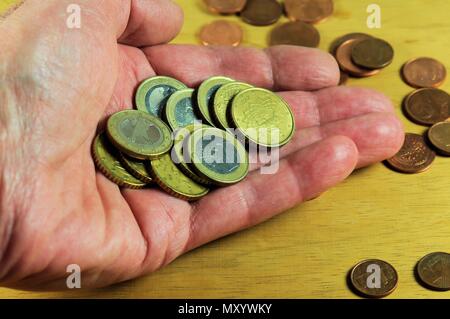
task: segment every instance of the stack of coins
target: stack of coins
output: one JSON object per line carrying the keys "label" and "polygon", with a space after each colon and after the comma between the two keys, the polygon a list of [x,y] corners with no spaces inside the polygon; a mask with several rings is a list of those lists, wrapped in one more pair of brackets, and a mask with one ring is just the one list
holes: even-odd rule
{"label": "stack of coins", "polygon": [[288,105],[281,97],[267,90],[254,87],[248,84],[235,81],[229,78],[218,76],[207,79],[195,90],[172,78],[159,76],[148,79],[139,86],[135,100],[137,110],[126,110],[114,114],[108,119],[106,131],[98,135],[93,144],[93,155],[97,168],[109,179],[120,186],[137,189],[144,188],[155,183],[168,193],[183,200],[196,200],[202,198],[214,187],[231,185],[239,182],[247,176],[249,171],[249,155],[246,147],[255,146],[259,149],[271,149],[281,147],[291,140],[295,131],[295,126],[293,114]]}

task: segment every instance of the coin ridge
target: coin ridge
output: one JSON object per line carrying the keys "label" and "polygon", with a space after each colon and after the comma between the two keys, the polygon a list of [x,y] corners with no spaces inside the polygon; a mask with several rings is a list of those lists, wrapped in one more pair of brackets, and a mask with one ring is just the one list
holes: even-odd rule
{"label": "coin ridge", "polygon": [[150,176],[143,175],[142,173],[132,167],[127,161],[125,157],[126,155],[119,151],[117,151],[118,155],[118,159],[126,170],[132,175],[136,178],[143,182],[147,184],[151,184],[153,181]]}

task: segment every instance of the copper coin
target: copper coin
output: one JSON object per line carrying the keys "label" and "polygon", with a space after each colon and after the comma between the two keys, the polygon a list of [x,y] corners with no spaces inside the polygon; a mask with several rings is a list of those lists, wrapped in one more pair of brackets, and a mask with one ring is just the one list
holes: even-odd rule
{"label": "copper coin", "polygon": [[247,0],[204,0],[209,10],[214,13],[227,14],[232,14],[240,12],[245,7]]}
{"label": "copper coin", "polygon": [[300,21],[293,22],[288,22],[284,24],[278,26],[272,30],[270,37],[270,46],[279,45],[294,45],[308,47],[317,47],[320,42],[320,35],[316,28],[313,26]]}
{"label": "copper coin", "polygon": [[371,70],[360,67],[353,63],[351,55],[353,47],[355,44],[363,40],[357,39],[351,39],[346,41],[337,48],[336,53],[336,58],[341,69],[343,71],[353,76],[360,77],[366,77],[374,75],[380,72],[380,70]]}
{"label": "copper coin", "polygon": [[211,45],[238,46],[242,41],[243,36],[243,32],[240,26],[236,23],[223,20],[218,20],[206,25],[201,29],[200,34],[200,39],[203,44],[207,46]]}
{"label": "copper coin", "polygon": [[284,3],[286,13],[289,19],[295,21],[302,21],[308,23],[317,23],[322,21],[332,15],[334,8],[333,0],[285,0]]}
{"label": "copper coin", "polygon": [[446,69],[444,65],[438,61],[431,58],[423,57],[410,60],[403,66],[402,71],[402,75],[405,82],[410,85],[417,88],[427,88],[438,87],[445,81],[446,77]]}
{"label": "copper coin", "polygon": [[440,89],[432,88],[423,88],[413,92],[405,99],[404,106],[404,111],[409,118],[416,123],[423,125],[433,125],[439,122],[445,121],[450,118],[450,95]]}
{"label": "copper coin", "polygon": [[353,45],[351,56],[352,56],[352,61],[357,65],[364,68],[373,70],[383,68],[387,66],[392,63],[394,56],[394,51],[391,45],[387,42],[383,40],[374,38],[370,38],[359,41]]}
{"label": "copper coin", "polygon": [[340,78],[339,85],[345,85],[347,82],[349,77],[348,74],[342,71],[340,71]]}
{"label": "copper coin", "polygon": [[429,140],[433,146],[437,149],[439,153],[446,156],[450,156],[450,122],[440,122],[431,127],[428,132],[428,136]]}
{"label": "copper coin", "polygon": [[445,291],[446,290],[450,290],[450,254],[445,253],[441,252],[436,252],[427,255],[420,260],[417,265],[417,274],[423,284],[427,287],[432,289]]}
{"label": "copper coin", "polygon": [[377,298],[382,298],[392,293],[397,286],[398,280],[398,275],[394,267],[388,263],[384,261],[376,259],[370,259],[359,262],[351,271],[350,276],[350,282],[356,292],[366,297]]}
{"label": "copper coin", "polygon": [[277,22],[280,18],[282,14],[282,6],[275,0],[248,0],[246,5],[241,13],[242,20],[249,24],[257,26],[265,26],[273,24]]}
{"label": "copper coin", "polygon": [[340,37],[333,41],[330,47],[330,53],[334,55],[336,55],[336,51],[339,46],[340,46],[345,42],[352,39],[366,39],[371,38],[373,37],[369,35],[364,33],[351,33]]}
{"label": "copper coin", "polygon": [[410,133],[406,133],[405,137],[405,141],[400,151],[393,157],[387,160],[387,163],[394,169],[400,172],[411,174],[423,172],[430,168],[436,156],[435,152],[430,149],[426,143],[425,138],[421,135]]}

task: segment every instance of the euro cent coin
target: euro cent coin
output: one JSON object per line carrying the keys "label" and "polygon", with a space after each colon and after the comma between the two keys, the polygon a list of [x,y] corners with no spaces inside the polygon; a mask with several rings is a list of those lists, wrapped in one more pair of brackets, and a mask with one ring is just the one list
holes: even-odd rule
{"label": "euro cent coin", "polygon": [[433,146],[437,149],[439,153],[446,156],[450,156],[450,122],[441,122],[432,126],[428,132],[428,137]]}
{"label": "euro cent coin", "polygon": [[445,81],[447,73],[445,66],[440,62],[435,59],[426,57],[422,57],[420,58],[416,58],[409,61],[403,66],[402,71],[402,76],[406,83],[413,87],[418,88],[434,88],[438,87]]}
{"label": "euro cent coin", "polygon": [[317,29],[313,26],[303,22],[299,21],[295,21],[293,22],[288,22],[279,26],[275,27],[272,31],[270,35],[270,46],[281,45],[294,45],[314,48],[319,46],[320,41],[320,35]]}
{"label": "euro cent coin", "polygon": [[143,182],[147,184],[148,184],[152,183],[152,179],[149,174],[144,161],[139,160],[132,158],[121,152],[117,152],[118,154],[118,158],[124,168],[132,175]]}
{"label": "euro cent coin", "polygon": [[134,110],[126,110],[114,114],[108,119],[107,126],[107,133],[112,144],[121,151],[134,158],[143,160],[156,158],[170,151],[173,144],[170,128],[160,119],[150,114]]}
{"label": "euro cent coin", "polygon": [[299,20],[308,23],[317,23],[323,21],[327,18],[333,14],[334,6],[333,0],[285,0],[284,3],[286,13],[289,19],[295,21]]}
{"label": "euro cent coin", "polygon": [[232,14],[240,12],[245,7],[247,0],[204,0],[209,10],[214,13],[225,14]]}
{"label": "euro cent coin", "polygon": [[265,26],[270,25],[275,23],[279,20],[282,15],[283,11],[281,4],[275,0],[248,0],[246,5],[241,13],[241,17],[243,21],[249,24],[257,26]]}
{"label": "euro cent coin", "polygon": [[355,64],[352,59],[352,50],[354,45],[363,40],[357,38],[354,39],[350,39],[341,44],[336,50],[335,56],[338,63],[342,71],[343,71],[353,76],[360,77],[366,77],[373,76],[381,71],[378,69],[372,70],[361,67]]}
{"label": "euro cent coin", "polygon": [[330,47],[330,53],[334,55],[336,54],[336,49],[340,46],[345,42],[349,40],[360,40],[365,39],[372,38],[372,36],[364,33],[350,33],[342,36],[338,38],[333,41]]}
{"label": "euro cent coin", "polygon": [[236,23],[223,20],[218,20],[204,26],[201,30],[199,36],[201,41],[203,45],[207,46],[211,45],[232,46],[238,46],[242,42],[243,36],[243,31],[241,27]]}
{"label": "euro cent coin", "polygon": [[441,252],[435,252],[425,256],[418,262],[416,270],[417,270],[417,274],[421,282],[425,287],[430,288],[435,290],[439,290],[443,291],[450,290],[450,254]]}
{"label": "euro cent coin", "polygon": [[141,83],[137,90],[135,98],[136,107],[139,110],[161,118],[162,112],[167,101],[173,93],[179,90],[186,89],[186,85],[175,79],[169,77],[157,76],[148,79]]}
{"label": "euro cent coin", "polygon": [[430,126],[440,122],[445,121],[450,118],[450,95],[442,90],[434,88],[423,88],[413,92],[404,100],[404,111],[409,118],[416,123],[423,125]]}
{"label": "euro cent coin", "polygon": [[204,81],[199,87],[197,93],[197,101],[198,111],[204,120],[204,124],[206,124],[214,126],[214,122],[212,118],[211,111],[213,104],[215,95],[219,88],[228,83],[235,82],[231,79],[226,77],[216,76],[217,77],[212,77]]}
{"label": "euro cent coin", "polygon": [[184,127],[188,125],[196,123],[201,121],[197,116],[194,110],[194,103],[193,99],[194,91],[193,89],[185,89],[173,93],[167,102],[164,113],[165,113],[165,119],[174,132],[177,128]]}
{"label": "euro cent coin", "polygon": [[351,54],[353,62],[359,66],[365,68],[373,70],[383,68],[387,66],[392,63],[394,56],[394,51],[391,45],[387,42],[383,40],[375,38],[371,38],[369,39],[365,39],[357,42],[353,45]]}

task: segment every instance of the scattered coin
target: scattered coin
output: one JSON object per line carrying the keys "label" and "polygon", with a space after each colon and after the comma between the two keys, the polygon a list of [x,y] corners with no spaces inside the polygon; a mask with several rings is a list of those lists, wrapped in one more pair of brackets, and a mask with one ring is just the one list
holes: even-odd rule
{"label": "scattered coin", "polygon": [[206,25],[201,29],[200,34],[200,38],[203,44],[207,46],[210,45],[237,46],[242,42],[243,34],[242,28],[236,23],[223,20],[218,20]]}
{"label": "scattered coin", "polygon": [[214,123],[210,111],[213,107],[212,103],[214,100],[215,95],[219,88],[224,85],[233,82],[233,80],[227,77],[215,76],[217,77],[212,77],[206,80],[202,83],[198,89],[197,96],[197,100],[198,110],[202,117],[204,121],[207,124],[214,126]]}
{"label": "scattered coin", "polygon": [[445,81],[446,77],[446,69],[444,65],[438,61],[434,59],[426,57],[422,57],[420,58],[412,59],[405,64],[402,69],[402,76],[406,83],[414,87],[419,88],[434,88],[438,87]]}
{"label": "scattered coin", "polygon": [[295,21],[299,20],[308,23],[317,23],[322,21],[332,15],[334,8],[333,0],[285,0],[284,3],[286,13],[289,19]]}
{"label": "scattered coin", "polygon": [[196,123],[201,121],[196,115],[194,111],[193,100],[194,89],[185,89],[176,92],[172,94],[167,102],[164,113],[165,113],[165,118],[171,129],[175,131],[177,128],[184,127],[188,125]]}
{"label": "scattered coin", "polygon": [[270,46],[281,45],[294,45],[308,47],[318,47],[320,40],[320,35],[315,27],[306,23],[299,21],[285,23],[273,29],[270,36]]}
{"label": "scattered coin", "polygon": [[336,51],[338,47],[339,47],[345,42],[349,40],[361,40],[371,38],[373,37],[369,35],[364,33],[351,33],[340,37],[333,41],[330,47],[330,52],[331,54],[336,55]]}
{"label": "scattered coin", "polygon": [[417,274],[421,282],[427,287],[432,289],[445,291],[446,290],[450,290],[450,254],[440,252],[436,252],[427,255],[420,260],[417,265]]}
{"label": "scattered coin", "polygon": [[244,8],[247,1],[248,0],[204,0],[209,10],[214,13],[227,14],[231,14],[240,12]]}
{"label": "scattered coin", "polygon": [[371,39],[366,39],[355,42],[352,48],[351,56],[354,63],[359,66],[364,68],[373,70],[376,69],[380,69],[385,67],[392,63],[394,55],[394,51],[391,45],[387,42],[383,40],[375,38],[369,38]]}
{"label": "scattered coin", "polygon": [[433,146],[437,149],[439,153],[446,156],[450,156],[450,122],[440,122],[431,127],[428,133],[428,137]]}
{"label": "scattered coin", "polygon": [[273,24],[277,22],[280,18],[283,12],[282,7],[276,0],[248,0],[246,5],[241,13],[241,17],[243,21],[249,24],[257,26],[265,26]]}
{"label": "scattered coin", "polygon": [[359,42],[364,40],[356,39],[351,39],[346,41],[339,46],[336,51],[336,58],[341,70],[353,76],[360,77],[365,77],[372,76],[380,72],[380,70],[370,70],[359,66],[354,63],[352,59],[352,50],[354,45]]}
{"label": "scattered coin", "polygon": [[404,109],[407,116],[413,121],[422,125],[433,125],[439,122],[445,121],[450,118],[450,95],[444,91],[434,88],[423,88],[413,92],[404,100]]}
{"label": "scattered coin", "polygon": [[352,268],[350,275],[350,282],[355,291],[356,292],[366,297],[375,298],[381,298],[389,295],[396,289],[398,281],[398,275],[394,267],[388,263],[384,261],[376,259],[363,260]]}
{"label": "scattered coin", "polygon": [[400,172],[410,174],[423,172],[430,168],[436,156],[434,151],[429,148],[423,136],[421,135],[406,132],[404,144],[399,152],[393,157],[387,160],[387,163],[394,169]]}
{"label": "scattered coin", "polygon": [[349,78],[349,75],[346,73],[342,71],[340,71],[340,78],[339,85],[345,85],[347,82]]}
{"label": "scattered coin", "polygon": [[117,152],[118,156],[117,156],[123,167],[132,175],[136,178],[143,182],[147,184],[149,184],[153,182],[148,172],[144,161],[139,160],[131,158],[121,152]]}
{"label": "scattered coin", "polygon": [[239,93],[233,100],[231,110],[231,117],[235,126],[250,142],[267,147],[277,147],[282,146],[289,142],[293,137],[295,132],[295,124],[293,114],[288,104],[279,96],[267,90],[258,88],[252,88]]}

